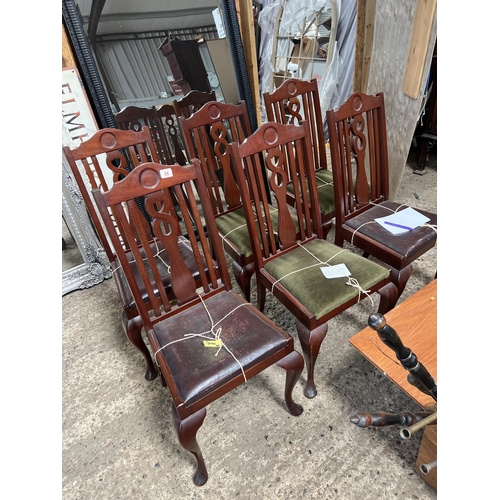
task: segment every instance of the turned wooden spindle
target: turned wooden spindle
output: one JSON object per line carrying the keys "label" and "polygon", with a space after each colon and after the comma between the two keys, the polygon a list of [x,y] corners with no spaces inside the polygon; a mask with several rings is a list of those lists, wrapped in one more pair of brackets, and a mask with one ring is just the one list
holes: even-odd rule
{"label": "turned wooden spindle", "polygon": [[397,413],[375,412],[372,413],[360,412],[355,415],[350,417],[350,422],[361,428],[365,428],[370,426],[379,427],[396,425],[405,426],[411,426],[421,421],[430,415],[432,412],[408,412],[406,411]]}
{"label": "turned wooden spindle", "polygon": [[417,356],[407,347],[402,342],[399,336],[395,330],[387,324],[383,315],[379,313],[374,313],[369,316],[368,321],[368,325],[377,332],[381,341],[395,352],[398,359],[401,363],[403,367],[409,371],[408,382],[423,392],[428,393],[433,399],[437,401],[437,386],[435,381],[425,367],[418,360]]}

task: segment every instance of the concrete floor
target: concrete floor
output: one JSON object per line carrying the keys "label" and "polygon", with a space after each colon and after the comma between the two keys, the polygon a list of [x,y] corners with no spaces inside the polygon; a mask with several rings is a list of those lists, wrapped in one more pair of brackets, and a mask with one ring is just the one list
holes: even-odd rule
{"label": "concrete floor", "polygon": [[[171,424],[171,396],[158,378],[151,382],[146,381],[144,359],[127,340],[121,326],[119,299],[112,279],[88,289],[71,292],[62,298],[62,497],[66,500],[121,499],[271,499],[380,499],[385,498],[434,499],[438,496],[417,474],[414,467],[422,431],[407,440],[400,439],[398,428],[360,429],[349,422],[349,417],[359,411],[417,411],[419,407],[349,344],[348,339],[366,326],[368,316],[374,308],[365,300],[332,320],[318,359],[316,373],[318,395],[310,401],[303,396],[304,374],[294,392],[295,400],[305,408],[302,416],[292,417],[283,403],[284,373],[275,365],[209,406],[206,419],[198,434],[198,439],[207,464],[209,479],[204,487],[196,487],[192,481],[196,461],[178,443]],[[425,175],[415,175],[410,165],[405,168],[397,200],[430,211],[436,211],[437,171],[435,157],[431,157]],[[401,301],[432,281],[437,268],[437,247],[418,259]],[[265,313],[296,338],[296,348],[300,351],[292,316],[275,300],[268,298]]]}

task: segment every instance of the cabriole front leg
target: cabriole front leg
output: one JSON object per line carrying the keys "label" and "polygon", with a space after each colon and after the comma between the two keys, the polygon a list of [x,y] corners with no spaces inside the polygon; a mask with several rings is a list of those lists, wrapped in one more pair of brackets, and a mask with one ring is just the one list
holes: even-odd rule
{"label": "cabriole front leg", "polygon": [[145,377],[148,381],[152,381],[158,376],[150,353],[142,337],[141,332],[143,325],[142,319],[138,316],[129,319],[123,310],[122,317],[122,323],[127,336],[129,340],[142,354],[146,362],[147,366]]}
{"label": "cabriole front leg", "polygon": [[307,329],[300,321],[296,320],[296,328],[303,352],[307,370],[307,381],[304,393],[307,398],[313,398],[316,396],[317,392],[314,380],[314,369],[317,357],[319,353],[320,347],[326,335],[328,327],[327,323],[324,324],[312,330]]}
{"label": "cabriole front leg", "polygon": [[394,308],[398,300],[399,296],[397,286],[391,282],[386,285],[377,291],[380,297],[378,312],[381,314],[385,314],[386,313]]}
{"label": "cabriole front leg", "polygon": [[304,359],[295,349],[294,351],[277,362],[277,365],[286,370],[285,399],[286,404],[291,414],[298,417],[303,411],[303,407],[293,401],[292,392],[303,370],[304,364]]}
{"label": "cabriole front leg", "polygon": [[208,479],[208,475],[204,459],[196,439],[196,435],[206,416],[206,408],[203,408],[195,413],[182,420],[180,418],[174,404],[172,404],[172,413],[174,428],[177,434],[179,442],[183,448],[193,454],[197,461],[197,468],[193,478],[194,485],[200,486],[204,485]]}

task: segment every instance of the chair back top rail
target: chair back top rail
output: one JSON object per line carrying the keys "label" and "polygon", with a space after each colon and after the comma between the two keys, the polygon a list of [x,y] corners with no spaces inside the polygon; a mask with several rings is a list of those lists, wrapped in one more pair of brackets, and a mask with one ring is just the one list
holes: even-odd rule
{"label": "chair back top rail", "polygon": [[190,92],[181,98],[174,100],[173,103],[177,119],[181,116],[189,117],[206,103],[210,101],[217,101],[215,91],[208,92],[204,92],[197,90],[191,90]]}

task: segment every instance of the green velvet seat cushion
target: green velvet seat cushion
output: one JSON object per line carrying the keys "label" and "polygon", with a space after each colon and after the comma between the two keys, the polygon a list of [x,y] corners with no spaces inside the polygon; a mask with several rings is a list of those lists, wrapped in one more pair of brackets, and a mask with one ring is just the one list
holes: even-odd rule
{"label": "green velvet seat cushion", "polygon": [[[331,170],[318,170],[316,173],[316,182],[320,209],[323,214],[333,214],[335,210],[333,183],[333,175]],[[293,186],[291,183],[287,185],[287,190],[293,194]],[[306,181],[308,185],[307,179]]]}
{"label": "green velvet seat cushion", "polygon": [[235,247],[239,249],[240,253],[246,257],[250,257],[253,253],[243,207],[241,207],[217,217],[216,224],[219,231],[224,240],[226,239],[230,241]]}
{"label": "green velvet seat cushion", "polygon": [[[370,287],[389,276],[389,270],[382,266],[359,255],[320,239],[316,239],[290,252],[273,259],[264,265],[264,269],[268,272],[312,313],[316,319],[319,319],[352,298],[358,296],[359,290],[355,287],[346,284],[348,277],[329,279],[323,276],[322,267],[344,263],[350,272],[352,278],[356,279],[363,290],[368,291]],[[315,257],[328,264],[320,264]],[[361,299],[367,296],[362,294]],[[313,265],[309,269],[303,269]]]}
{"label": "green velvet seat cushion", "polygon": [[[247,226],[243,207],[241,207],[217,217],[216,222],[217,227],[223,239],[229,241],[246,257],[250,257],[253,252]],[[273,227],[277,228],[278,218],[278,211],[276,207],[269,206]],[[296,218],[292,216],[295,225],[298,231],[298,224]]]}

